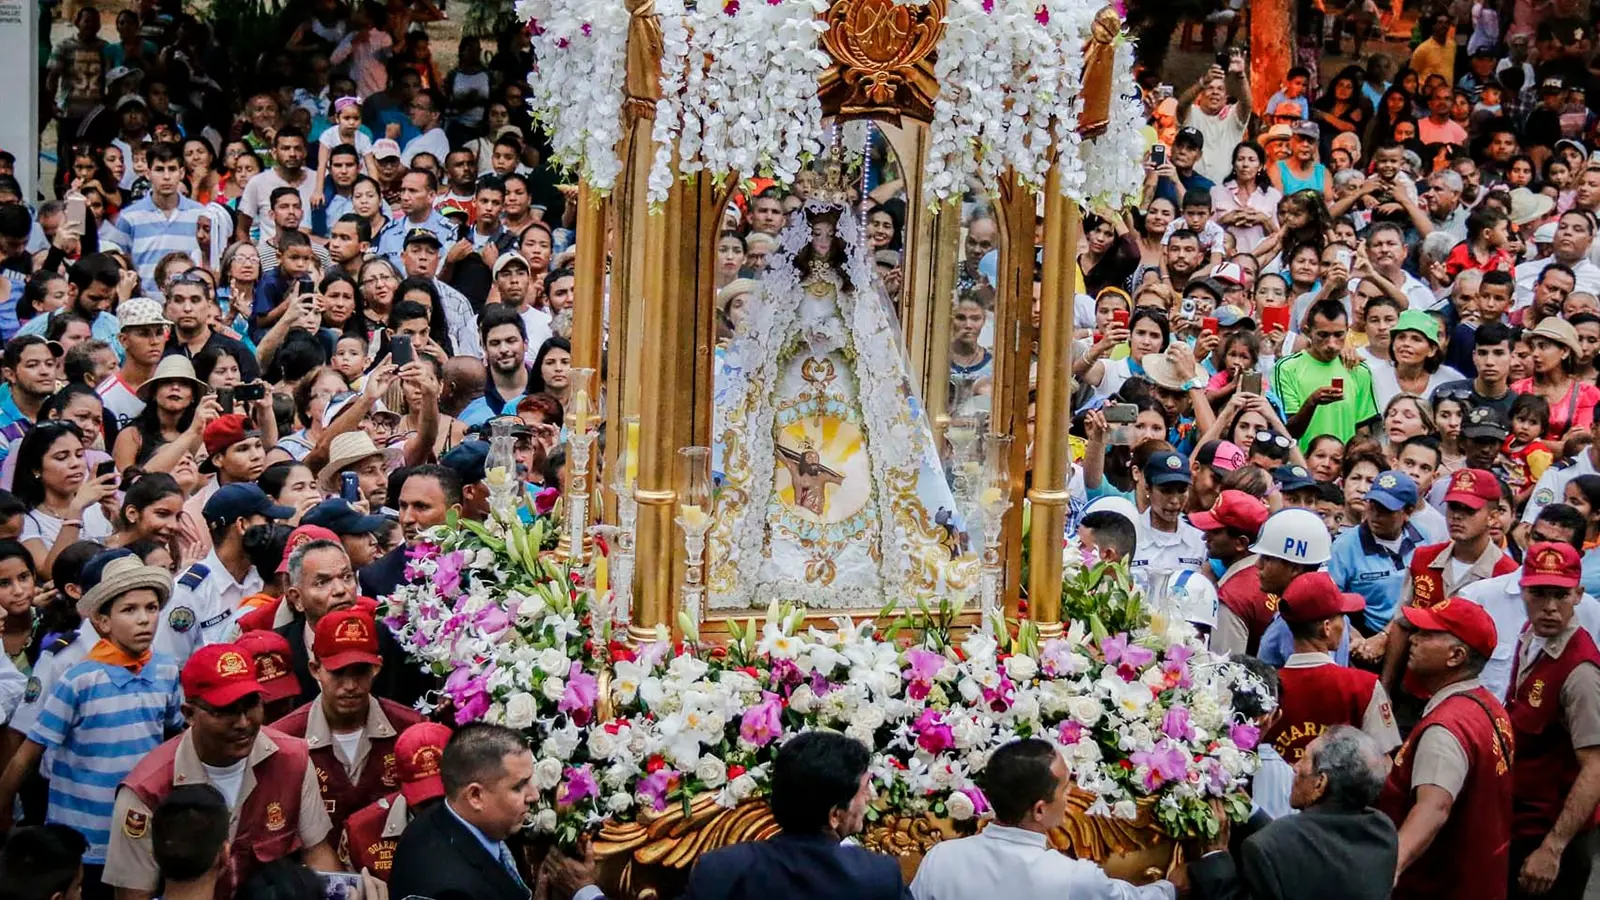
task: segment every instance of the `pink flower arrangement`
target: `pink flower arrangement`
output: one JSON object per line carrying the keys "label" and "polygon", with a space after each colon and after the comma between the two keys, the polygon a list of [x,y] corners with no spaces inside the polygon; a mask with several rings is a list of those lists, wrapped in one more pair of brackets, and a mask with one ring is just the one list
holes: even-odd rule
{"label": "pink flower arrangement", "polygon": [[938,712],[930,708],[923,711],[911,729],[917,734],[917,746],[925,752],[936,755],[944,752],[955,745],[953,730]]}
{"label": "pink flower arrangement", "polygon": [[783,707],[781,697],[769,691],[763,691],[761,701],[756,705],[746,710],[741,718],[739,730],[740,738],[748,743],[758,747],[765,746],[783,735],[781,712]]}

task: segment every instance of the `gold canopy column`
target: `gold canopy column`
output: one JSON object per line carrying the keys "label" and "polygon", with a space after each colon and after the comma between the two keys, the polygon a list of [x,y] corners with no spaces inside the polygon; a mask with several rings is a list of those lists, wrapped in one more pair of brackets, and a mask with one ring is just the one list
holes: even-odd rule
{"label": "gold canopy column", "polygon": [[1072,390],[1070,358],[1076,272],[1076,247],[1081,212],[1075,203],[1061,194],[1059,171],[1052,167],[1044,187],[1044,251],[1041,292],[1033,485],[1028,494],[1031,506],[1029,593],[1030,615],[1046,638],[1061,634],[1062,546],[1068,509],[1068,479],[1070,472],[1070,450],[1067,438]]}

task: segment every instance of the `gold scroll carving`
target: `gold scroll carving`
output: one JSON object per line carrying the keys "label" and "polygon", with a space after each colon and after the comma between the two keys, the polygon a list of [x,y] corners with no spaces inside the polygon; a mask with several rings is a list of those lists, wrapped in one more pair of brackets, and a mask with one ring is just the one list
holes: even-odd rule
{"label": "gold scroll carving", "polygon": [[943,35],[946,0],[931,0],[926,5],[899,4],[892,0],[834,0],[826,15],[830,29],[822,34],[822,44],[834,62],[821,77],[819,96],[825,113],[845,118],[871,117],[898,124],[902,115],[923,122],[931,121],[933,101],[938,92],[931,56]]}

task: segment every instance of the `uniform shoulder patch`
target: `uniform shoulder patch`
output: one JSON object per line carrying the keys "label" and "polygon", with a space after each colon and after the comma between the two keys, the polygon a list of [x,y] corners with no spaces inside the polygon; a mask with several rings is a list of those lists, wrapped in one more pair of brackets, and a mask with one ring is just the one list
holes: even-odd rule
{"label": "uniform shoulder patch", "polygon": [[35,702],[41,696],[42,690],[42,683],[37,676],[30,676],[26,683],[23,698],[24,702],[29,703]]}
{"label": "uniform shoulder patch", "polygon": [[195,614],[188,606],[176,606],[169,612],[168,623],[172,630],[181,634],[190,630],[195,624]]}
{"label": "uniform shoulder patch", "polygon": [[210,574],[209,567],[200,563],[194,563],[179,577],[178,584],[191,590],[196,590]]}
{"label": "uniform shoulder patch", "polygon": [[78,636],[78,632],[74,631],[73,632],[61,633],[56,634],[53,639],[48,642],[44,648],[45,652],[52,653],[58,653],[70,647],[76,640]]}
{"label": "uniform shoulder patch", "polygon": [[1563,459],[1556,462],[1550,467],[1557,469],[1564,469],[1569,468],[1576,464],[1578,460],[1578,457],[1573,457],[1571,458]]}
{"label": "uniform shoulder patch", "polygon": [[144,813],[129,809],[126,814],[122,826],[123,833],[129,838],[137,840],[145,836],[148,828],[148,816]]}

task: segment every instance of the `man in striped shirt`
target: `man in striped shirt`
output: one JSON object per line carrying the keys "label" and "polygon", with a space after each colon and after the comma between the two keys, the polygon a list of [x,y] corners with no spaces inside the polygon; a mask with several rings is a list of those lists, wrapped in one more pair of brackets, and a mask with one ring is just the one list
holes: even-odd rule
{"label": "man in striped shirt", "polygon": [[155,278],[157,263],[165,256],[174,252],[185,252],[198,263],[201,259],[196,230],[204,207],[181,194],[183,171],[177,145],[159,143],[149,149],[148,164],[151,193],[122,210],[119,227],[128,236],[132,257],[147,296],[158,297]]}
{"label": "man in striped shirt", "polygon": [[161,745],[167,732],[183,727],[178,665],[171,657],[150,650],[162,606],[172,594],[171,576],[165,569],[146,565],[128,550],[106,551],[86,566],[86,584],[98,567],[100,576],[78,602],[78,611],[102,636],[84,660],[62,674],[29,734],[0,777],[0,808],[9,810],[19,784],[47,750],[52,752],[47,822],[68,825],[83,834],[90,846],[84,858],[86,884],[99,885],[105,864],[117,787],[147,753]]}

